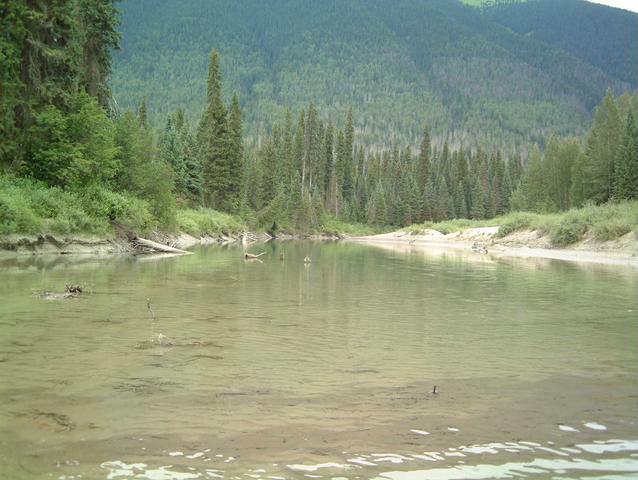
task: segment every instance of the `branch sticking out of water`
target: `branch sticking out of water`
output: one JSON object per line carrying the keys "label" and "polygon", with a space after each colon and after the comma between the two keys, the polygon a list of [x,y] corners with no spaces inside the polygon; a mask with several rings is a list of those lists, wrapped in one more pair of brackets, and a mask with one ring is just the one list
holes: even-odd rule
{"label": "branch sticking out of water", "polygon": [[154,312],[151,307],[151,305],[150,298],[147,298],[147,307],[152,317],[152,320],[155,321],[156,319]]}

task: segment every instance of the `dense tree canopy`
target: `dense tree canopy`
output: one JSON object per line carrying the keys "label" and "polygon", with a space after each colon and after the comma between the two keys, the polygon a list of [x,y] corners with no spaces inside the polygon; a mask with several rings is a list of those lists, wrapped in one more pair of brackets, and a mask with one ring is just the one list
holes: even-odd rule
{"label": "dense tree canopy", "polygon": [[[2,4],[4,34],[0,37],[2,87],[0,101],[0,159],[4,175],[23,176],[88,197],[102,198],[109,191],[138,197],[161,227],[173,229],[178,208],[203,206],[242,215],[258,227],[276,231],[282,229],[304,231],[319,229],[330,219],[382,226],[461,218],[486,219],[514,209],[555,212],[586,204],[638,198],[638,94],[615,96],[610,89],[594,111],[591,127],[582,139],[555,134],[542,137],[521,156],[517,145],[501,150],[499,140],[484,148],[479,141],[461,142],[461,136],[443,134],[439,114],[420,115],[418,139],[394,133],[393,109],[375,116],[373,124],[368,110],[342,106],[338,109],[310,101],[297,111],[289,108],[265,121],[251,143],[243,119],[266,112],[251,99],[246,103],[255,109],[247,113],[239,95],[224,96],[224,65],[231,64],[214,49],[209,53],[208,84],[198,101],[204,106],[196,123],[189,105],[167,112],[158,128],[153,121],[165,99],[139,91],[136,103],[128,110],[117,109],[107,82],[111,66],[110,51],[118,45],[117,13],[111,0],[81,0],[40,3],[11,0]],[[403,0],[397,9],[383,19],[390,29],[404,23],[401,36],[420,28],[407,14],[419,5]],[[382,0],[372,0],[354,9],[376,18]],[[123,210],[117,201],[106,207],[109,220],[117,225]],[[490,51],[479,39],[475,45],[453,44],[463,52]],[[412,51],[415,63],[437,70],[432,58]],[[503,117],[501,126],[489,134],[503,134],[515,124]],[[388,132],[375,140],[372,125],[390,125]],[[550,60],[531,48],[526,54],[530,61]],[[469,22],[473,15],[465,6],[453,11]],[[263,41],[280,47],[288,41],[282,37]],[[300,77],[295,88],[313,87]],[[458,99],[466,98],[470,91],[456,90]],[[487,133],[482,126],[476,128],[477,139]],[[432,136],[436,133],[450,141],[435,142]],[[487,100],[483,92],[475,92],[479,103]],[[446,76],[458,72],[447,63]],[[505,42],[502,32],[490,41]],[[414,48],[426,48],[417,38]],[[495,58],[511,58],[511,52]],[[489,123],[490,113],[485,111],[485,122]],[[445,8],[435,1],[432,8]],[[231,69],[230,79],[239,79]],[[519,47],[532,48],[525,41]],[[476,60],[471,54],[467,66]],[[373,69],[372,79],[381,72]],[[356,29],[348,34],[364,34]]]}
{"label": "dense tree canopy", "polygon": [[[511,29],[497,18],[451,0],[241,0],[138,0],[123,3],[123,49],[115,55],[113,89],[120,106],[134,108],[141,94],[153,99],[152,123],[159,127],[170,113],[182,106],[192,122],[198,119],[204,107],[202,99],[206,91],[206,59],[211,47],[219,49],[226,81],[222,89],[227,102],[237,90],[244,110],[247,146],[257,146],[275,123],[283,121],[287,107],[296,112],[313,102],[320,117],[343,128],[344,109],[351,105],[357,113],[355,127],[359,143],[386,149],[397,143],[418,147],[425,120],[430,128],[432,144],[441,148],[446,139],[451,146],[515,150],[526,154],[534,143],[543,144],[551,134],[581,136],[587,128],[593,108],[609,86],[618,94],[637,85],[628,75],[634,64],[620,61],[617,69],[608,69],[564,45]],[[636,24],[635,15],[620,12],[606,17],[595,47],[608,58],[635,58],[631,48],[617,46],[634,44],[636,35],[624,26]],[[556,35],[577,33],[570,9],[556,16]],[[573,10],[588,12],[587,2],[578,1]],[[597,6],[605,12],[613,9]]]}

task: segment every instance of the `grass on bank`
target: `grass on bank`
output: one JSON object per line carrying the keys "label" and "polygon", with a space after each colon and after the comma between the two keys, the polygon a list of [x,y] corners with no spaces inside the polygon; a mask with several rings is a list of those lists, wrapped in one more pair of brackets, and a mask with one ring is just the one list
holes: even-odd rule
{"label": "grass on bank", "polygon": [[[100,186],[95,185],[79,191],[65,190],[25,178],[14,178],[0,175],[0,235],[38,235],[43,234],[66,235],[87,235],[111,238],[116,234],[113,224],[117,223],[126,229],[141,235],[164,228],[153,215],[149,203],[132,195],[115,192]],[[244,222],[237,217],[208,209],[181,209],[176,212],[176,221],[178,230],[197,236],[235,233],[246,229]]]}
{"label": "grass on bank", "polygon": [[65,235],[79,233],[98,236],[112,236],[114,232],[111,221],[117,221],[125,227],[140,232],[145,232],[155,227],[155,222],[146,202],[135,197],[114,192],[99,186],[94,186],[79,192],[65,190],[55,187],[49,187],[41,183],[25,178],[12,178],[0,176],[0,235],[17,234],[35,235],[40,234],[54,234]]}
{"label": "grass on bank", "polygon": [[582,208],[554,214],[542,214],[527,212],[514,212],[488,220],[476,220],[458,219],[436,223],[431,222],[407,227],[406,231],[416,234],[426,229],[433,229],[445,234],[478,227],[499,226],[498,237],[504,237],[514,232],[524,230],[536,230],[543,234],[548,235],[553,246],[566,246],[582,240],[585,235],[589,233],[597,240],[604,241],[616,239],[632,231],[638,231],[638,202],[633,200],[628,202],[608,203],[601,206],[589,205]]}
{"label": "grass on bank", "polygon": [[[153,214],[153,207],[146,201],[129,194],[115,192],[101,186],[95,185],[77,191],[48,186],[32,179],[7,176],[0,174],[0,235],[84,235],[111,238],[116,235],[114,224],[141,235],[147,234],[155,230],[184,232],[194,236],[232,234],[248,230],[247,223],[239,217],[210,209],[200,208],[194,209],[182,208],[176,209],[174,225],[170,228],[160,222]],[[369,235],[382,232],[379,228],[366,225],[345,223],[325,214],[319,231],[332,234]]]}
{"label": "grass on bank", "polygon": [[[117,193],[97,185],[85,189],[80,192],[47,186],[42,183],[25,178],[16,178],[0,175],[0,235],[20,234],[25,235],[53,234],[62,235],[82,234],[109,238],[115,236],[114,223],[139,234],[164,229],[152,213],[151,207],[146,201],[128,194]],[[605,204],[599,206],[589,205],[583,208],[555,214],[541,214],[526,212],[514,212],[489,220],[477,220],[459,219],[436,223],[428,222],[407,227],[408,232],[417,233],[425,229],[434,229],[446,234],[475,227],[500,226],[498,236],[503,237],[513,232],[524,230],[536,230],[549,236],[553,245],[563,246],[578,242],[586,233],[601,241],[612,240],[633,231],[638,231],[638,201]],[[225,234],[230,235],[247,229],[246,223],[239,217],[208,209],[179,209],[176,213],[177,230],[196,236]],[[373,235],[390,230],[369,225],[344,223],[330,215],[323,215],[320,231],[329,234],[343,234],[351,236]]]}
{"label": "grass on bank", "polygon": [[177,226],[178,230],[196,237],[207,235],[214,235],[222,233],[228,235],[248,230],[247,226],[239,217],[210,209],[200,208],[196,209],[185,209],[177,211]]}

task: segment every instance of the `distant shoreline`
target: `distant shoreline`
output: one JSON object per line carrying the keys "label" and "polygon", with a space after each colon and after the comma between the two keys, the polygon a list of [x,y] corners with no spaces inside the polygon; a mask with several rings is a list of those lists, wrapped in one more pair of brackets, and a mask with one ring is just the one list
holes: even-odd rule
{"label": "distant shoreline", "polygon": [[[495,238],[499,227],[472,228],[446,235],[434,230],[429,230],[416,234],[400,231],[371,236],[349,237],[349,241],[365,244],[399,248],[408,251],[432,251],[446,249],[462,250],[472,255],[490,257],[540,258],[566,261],[628,266],[638,268],[638,242],[634,233],[630,233],[618,240],[605,242],[584,241],[567,248],[553,248],[542,246],[545,242],[542,236],[534,231],[519,231],[502,238]],[[481,253],[483,247],[487,252]]]}

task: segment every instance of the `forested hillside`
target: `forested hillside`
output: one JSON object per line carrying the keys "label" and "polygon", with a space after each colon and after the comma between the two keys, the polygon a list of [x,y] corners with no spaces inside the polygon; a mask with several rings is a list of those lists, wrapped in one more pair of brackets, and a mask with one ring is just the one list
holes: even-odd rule
{"label": "forested hillside", "polygon": [[[137,107],[142,97],[146,97],[151,122],[157,126],[176,107],[183,106],[189,119],[196,120],[202,112],[206,59],[212,47],[221,52],[225,96],[229,100],[231,90],[238,89],[244,111],[248,144],[253,146],[290,107],[295,111],[314,101],[323,117],[339,124],[342,110],[350,105],[355,110],[358,141],[371,146],[388,147],[397,142],[417,147],[424,122],[431,126],[433,142],[440,147],[447,138],[451,146],[504,146],[526,151],[533,142],[542,143],[550,132],[562,135],[583,133],[591,118],[591,111],[610,86],[617,94],[636,86],[632,74],[589,64],[572,53],[506,27],[478,9],[449,0],[327,0],[318,2],[295,0],[183,0],[136,0],[122,3],[122,50],[115,54],[112,87],[121,109]],[[604,30],[621,39],[630,33],[616,24],[627,20],[613,15],[604,17]],[[599,51],[608,51],[615,43],[598,45]],[[629,46],[634,37],[623,40]]]}
{"label": "forested hillside", "polygon": [[[148,47],[134,52],[128,65],[137,71],[162,55],[172,39],[188,43],[194,51],[203,48],[190,33],[213,34],[226,47],[242,50],[234,57],[226,57],[214,49],[200,55],[169,56],[158,62],[170,77],[159,83],[153,67],[130,93],[143,98],[126,110],[110,89],[111,52],[119,46],[118,13],[112,0],[75,0],[61,3],[29,5],[13,0],[2,5],[0,117],[0,234],[82,233],[127,235],[156,229],[201,234],[250,227],[277,232],[335,231],[355,222],[381,228],[461,218],[486,219],[514,210],[557,212],[584,205],[638,200],[638,94],[606,92],[588,121],[588,108],[605,84],[624,85],[567,54],[527,40],[491,23],[489,32],[480,11],[457,3],[402,0],[391,10],[383,0],[332,2],[254,1],[255,12],[270,4],[271,23],[250,15],[253,23],[229,28],[229,18],[243,19],[248,1],[229,4],[222,13],[207,10],[218,4],[201,1],[202,15],[190,17],[193,27],[174,30],[176,22],[150,23]],[[138,25],[175,11],[173,2],[157,2]],[[397,72],[412,72],[400,93],[390,87],[402,78]],[[346,21],[354,16],[363,18],[374,33]],[[488,81],[480,85],[472,75],[479,64]],[[166,84],[162,91],[143,96],[145,90]],[[421,21],[427,17],[431,28],[423,35]],[[580,138],[564,136],[575,129],[584,131]],[[207,64],[198,78],[192,65]],[[203,30],[200,18],[217,20]],[[258,119],[262,124],[259,142],[255,142]],[[185,75],[193,75],[190,84],[178,82]],[[423,96],[421,103],[413,103],[415,93]]]}
{"label": "forested hillside", "polygon": [[518,33],[562,49],[616,78],[630,83],[634,86],[638,84],[638,56],[634,48],[628,48],[627,39],[633,39],[634,47],[638,41],[638,15],[626,11],[579,0],[529,0],[525,2],[501,2],[484,9],[484,16]]}

